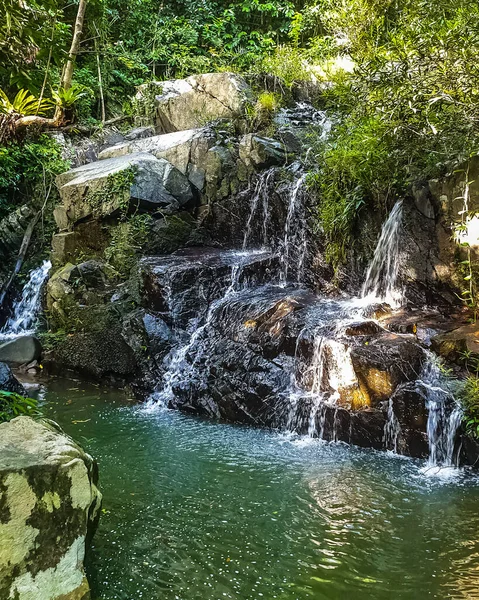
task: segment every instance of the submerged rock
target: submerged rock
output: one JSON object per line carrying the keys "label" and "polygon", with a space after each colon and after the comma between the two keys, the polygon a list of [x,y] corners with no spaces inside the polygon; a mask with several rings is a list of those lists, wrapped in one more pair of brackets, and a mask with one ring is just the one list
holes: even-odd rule
{"label": "submerged rock", "polygon": [[83,600],[89,597],[89,587],[83,567],[86,541],[93,535],[99,517],[101,495],[97,488],[98,476],[96,464],[76,443],[51,422],[34,420],[27,417],[20,417],[0,425],[0,597],[21,600]]}

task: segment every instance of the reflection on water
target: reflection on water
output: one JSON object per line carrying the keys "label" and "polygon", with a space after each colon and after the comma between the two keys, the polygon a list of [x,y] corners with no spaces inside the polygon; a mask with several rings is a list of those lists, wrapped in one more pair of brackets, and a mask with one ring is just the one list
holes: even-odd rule
{"label": "reflection on water", "polygon": [[99,460],[104,512],[89,560],[89,574],[94,590],[93,600],[192,600],[327,599],[478,598],[479,487],[475,478],[465,472],[452,479],[425,476],[420,462],[267,432],[207,422],[168,411],[148,412],[125,404],[125,394],[76,382],[52,381],[45,396],[47,414],[55,418]]}

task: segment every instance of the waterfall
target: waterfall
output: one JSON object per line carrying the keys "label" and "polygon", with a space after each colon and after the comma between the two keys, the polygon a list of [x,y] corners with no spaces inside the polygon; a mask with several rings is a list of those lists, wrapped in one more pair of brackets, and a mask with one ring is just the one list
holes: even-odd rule
{"label": "waterfall", "polygon": [[41,293],[43,285],[47,278],[51,267],[51,261],[44,261],[42,265],[31,271],[27,282],[23,289],[21,298],[13,305],[13,314],[6,322],[0,333],[0,337],[5,338],[9,338],[32,333],[35,322],[41,303]]}
{"label": "waterfall", "polygon": [[299,284],[302,278],[307,247],[306,228],[307,228],[304,204],[301,197],[304,183],[306,179],[306,175],[302,175],[295,183],[291,189],[288,208],[284,231],[284,235],[281,254],[281,267],[280,282],[283,286],[286,284],[290,267],[291,258],[296,259],[296,280]]}
{"label": "waterfall", "polygon": [[263,216],[262,229],[262,242],[264,247],[266,247],[268,243],[268,224],[269,216],[268,193],[271,181],[274,177],[275,172],[275,168],[272,167],[258,176],[250,205],[250,213],[246,225],[243,241],[243,251],[247,248],[251,240],[253,233],[253,229],[254,219],[261,202],[262,205]]}
{"label": "waterfall", "polygon": [[463,414],[452,393],[447,387],[447,382],[443,381],[437,362],[431,354],[423,372],[421,378],[416,385],[418,390],[424,397],[428,411],[427,432],[429,448],[428,466],[448,467],[457,466],[458,456],[456,445],[457,434],[462,422]]}
{"label": "waterfall", "polygon": [[[198,327],[196,320],[187,342],[174,349],[169,359],[168,369],[164,375],[159,388],[152,393],[149,399],[149,406],[157,406],[168,407],[175,397],[175,387],[180,387],[182,383],[190,378],[195,368],[195,363],[202,350],[201,343],[203,334],[208,331],[218,310],[227,303],[239,288],[240,278],[246,255],[244,252],[238,252],[238,263],[232,266],[229,285],[223,295],[218,299],[212,302],[208,309],[204,323]],[[191,353],[194,357],[192,362],[188,361],[188,357]]]}
{"label": "waterfall", "polygon": [[401,432],[401,427],[398,419],[394,411],[394,401],[392,396],[388,402],[387,419],[384,428],[384,434],[383,439],[386,450],[391,450],[397,454],[398,452],[398,443]]}
{"label": "waterfall", "polygon": [[402,220],[402,201],[398,201],[393,208],[388,218],[384,224],[371,262],[368,268],[362,290],[362,297],[373,300],[386,302],[393,307],[398,307],[402,299],[402,294],[397,288],[397,281],[399,266],[398,260],[400,232]]}

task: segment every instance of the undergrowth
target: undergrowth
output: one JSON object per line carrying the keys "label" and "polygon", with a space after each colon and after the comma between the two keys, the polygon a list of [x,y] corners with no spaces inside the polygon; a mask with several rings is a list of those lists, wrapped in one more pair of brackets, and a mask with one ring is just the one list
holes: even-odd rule
{"label": "undergrowth", "polygon": [[16,417],[20,416],[41,417],[41,412],[39,409],[37,400],[31,398],[27,398],[15,392],[0,391],[0,422],[10,421]]}

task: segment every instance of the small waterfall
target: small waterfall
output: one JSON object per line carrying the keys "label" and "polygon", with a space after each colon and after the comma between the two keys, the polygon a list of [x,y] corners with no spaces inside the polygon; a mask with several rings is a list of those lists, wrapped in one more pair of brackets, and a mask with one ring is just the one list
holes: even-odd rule
{"label": "small waterfall", "polygon": [[362,297],[373,300],[386,302],[393,307],[399,306],[402,299],[402,294],[397,288],[397,281],[399,266],[398,260],[400,232],[402,220],[402,201],[398,201],[393,208],[388,218],[384,224],[374,254],[373,258],[368,268],[365,281],[362,288]]}
{"label": "small waterfall", "polygon": [[5,338],[9,338],[32,333],[36,318],[40,307],[42,287],[47,278],[52,265],[50,261],[44,261],[43,264],[30,272],[29,279],[22,291],[22,297],[13,305],[13,314],[6,322],[0,333],[0,337]]}
{"label": "small waterfall", "polygon": [[268,243],[268,228],[269,214],[268,193],[272,179],[274,178],[275,168],[272,167],[258,176],[250,205],[250,213],[246,225],[243,241],[243,251],[249,246],[254,232],[253,230],[254,220],[260,204],[262,205],[263,218],[262,223],[262,243],[265,248]]}
{"label": "small waterfall", "polygon": [[[195,367],[195,364],[202,350],[201,343],[203,335],[211,325],[218,310],[228,302],[238,289],[240,280],[241,272],[244,265],[242,254],[239,254],[239,262],[232,267],[230,282],[227,289],[222,297],[212,302],[208,309],[204,323],[198,327],[195,319],[194,326],[187,342],[174,350],[171,356],[167,371],[164,375],[161,383],[158,389],[151,394],[149,401],[150,406],[157,406],[168,407],[170,403],[175,398],[175,387],[181,387],[182,382],[188,381]],[[194,355],[193,362],[187,361],[190,354]]]}
{"label": "small waterfall", "polygon": [[302,279],[307,248],[307,244],[306,227],[307,229],[306,217],[302,195],[304,183],[306,179],[305,173],[296,182],[291,189],[287,216],[285,224],[283,241],[281,255],[281,267],[280,284],[285,285],[287,281],[290,267],[291,259],[295,260],[296,275],[295,280],[299,283]]}
{"label": "small waterfall", "polygon": [[392,451],[397,454],[398,452],[398,443],[401,432],[401,427],[398,419],[394,411],[394,401],[391,396],[388,403],[387,420],[385,424],[383,440],[386,449]]}
{"label": "small waterfall", "polygon": [[456,402],[451,392],[443,381],[437,362],[434,357],[430,355],[421,378],[417,383],[418,388],[424,396],[428,412],[427,431],[429,447],[429,454],[428,465],[448,467],[457,466],[458,456],[456,450],[456,443],[457,433],[462,421],[463,414],[461,408]]}
{"label": "small waterfall", "polygon": [[[341,393],[357,386],[357,381],[350,355],[350,349],[340,342],[319,334],[315,337],[313,355],[311,365],[303,374],[306,379],[310,378],[310,391],[308,395],[310,399],[306,409],[309,413],[307,417],[308,425],[306,434],[310,437],[318,437],[323,440],[327,437],[335,439],[335,431],[330,432],[326,431],[326,419],[332,408],[336,406],[341,397]],[[292,401],[290,410],[295,413],[304,411],[305,407]],[[290,422],[298,421],[298,414],[296,418],[290,417]],[[297,397],[297,390],[292,394],[292,398]]]}
{"label": "small waterfall", "polygon": [[416,389],[424,398],[428,410],[427,433],[429,448],[428,466],[443,467],[452,467],[457,466],[458,460],[457,443],[457,434],[462,422],[463,414],[461,409],[455,400],[451,390],[447,388],[447,383],[442,376],[434,356],[430,354],[422,374],[421,379],[416,382]]}
{"label": "small waterfall", "polygon": [[430,453],[427,465],[436,466],[453,467],[457,466],[457,454],[455,450],[457,432],[461,424],[463,415],[459,406],[450,409],[447,404],[441,396],[445,392],[440,388],[429,388],[428,390],[430,397],[427,402],[427,407],[429,411],[427,430],[429,443]]}

